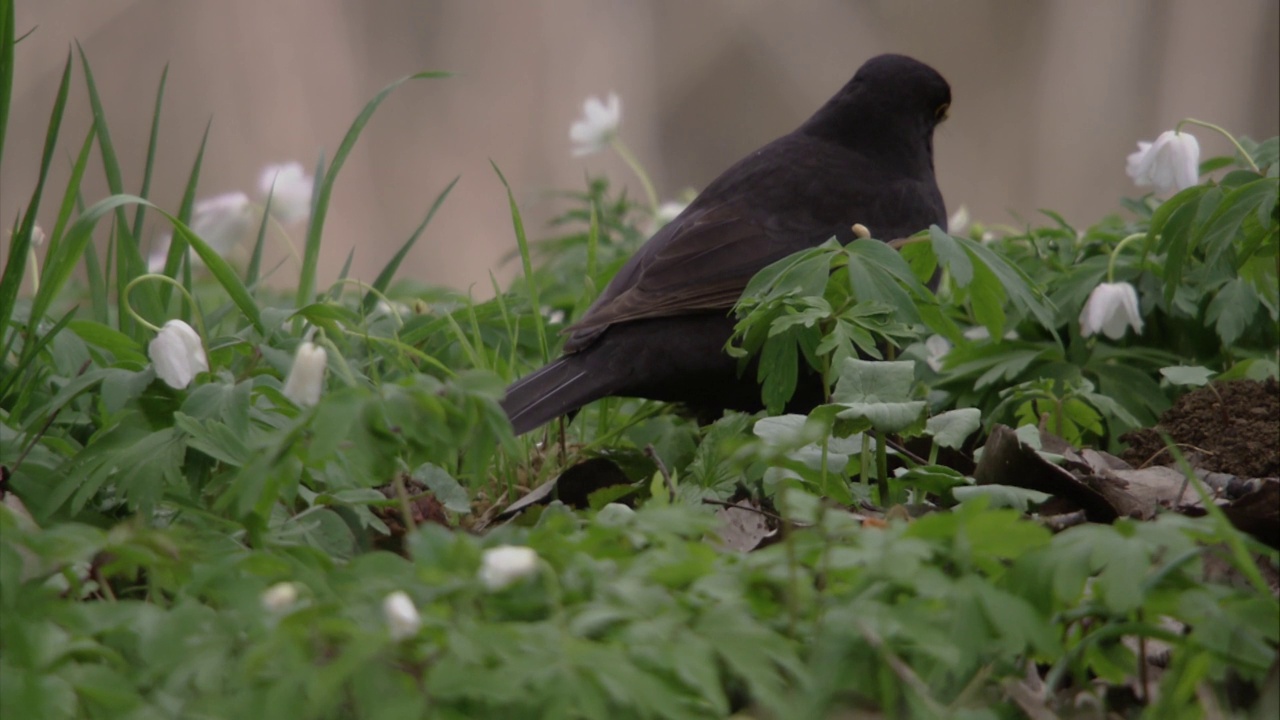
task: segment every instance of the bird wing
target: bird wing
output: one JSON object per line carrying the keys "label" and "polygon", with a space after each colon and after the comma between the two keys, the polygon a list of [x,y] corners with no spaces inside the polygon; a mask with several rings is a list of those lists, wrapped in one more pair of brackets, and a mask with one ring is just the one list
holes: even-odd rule
{"label": "bird wing", "polygon": [[780,232],[776,219],[766,220],[737,201],[683,215],[661,231],[666,237],[656,237],[629,262],[580,321],[567,330],[570,337],[565,349],[571,352],[586,346],[609,326],[616,323],[683,314],[706,310],[727,310],[733,306],[755,273],[767,265],[783,258],[796,249],[794,233],[789,242],[781,241],[789,234]]}

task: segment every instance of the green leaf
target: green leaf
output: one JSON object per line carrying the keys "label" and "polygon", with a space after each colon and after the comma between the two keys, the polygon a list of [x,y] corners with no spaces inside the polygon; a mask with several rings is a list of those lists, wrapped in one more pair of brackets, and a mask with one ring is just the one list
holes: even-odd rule
{"label": "green leaf", "polygon": [[1205,247],[1206,263],[1212,266],[1238,235],[1246,218],[1262,209],[1269,210],[1275,206],[1280,188],[1280,180],[1272,178],[1261,178],[1236,188],[1227,193],[1208,218],[1200,227],[1194,245]]}
{"label": "green leaf", "polygon": [[[977,264],[985,265],[999,282],[1004,291],[1017,308],[1030,313],[1034,317],[1047,329],[1052,330],[1054,326],[1052,306],[1037,288],[1033,288],[1031,279],[1020,268],[981,243],[968,238],[954,237],[954,241],[961,245],[975,263],[975,275]],[[993,337],[999,336],[993,332]]]}
{"label": "green leaf", "polygon": [[968,254],[953,240],[951,236],[935,225],[930,227],[929,234],[936,254],[940,263],[946,267],[959,287],[967,287],[973,278],[973,266]]}
{"label": "green leaf", "polygon": [[1224,346],[1231,347],[1245,331],[1256,314],[1259,306],[1259,297],[1251,285],[1238,277],[1225,284],[1217,293],[1207,308],[1206,320],[1213,324]]}
{"label": "green leaf", "polygon": [[952,492],[956,499],[962,503],[969,502],[982,498],[988,503],[990,508],[1012,508],[1024,512],[1033,504],[1041,504],[1052,496],[1042,492],[1014,486],[988,484],[954,488]]}
{"label": "green leaf", "polygon": [[866,419],[874,429],[884,432],[901,432],[920,423],[926,405],[925,401],[910,400],[915,374],[915,363],[910,361],[875,362],[849,358],[843,364],[833,394],[833,404],[842,407],[836,416],[845,419]]}
{"label": "green leaf", "polygon": [[429,463],[418,467],[411,475],[414,479],[424,484],[441,503],[451,512],[462,513],[471,513],[471,500],[466,489],[444,469],[434,464]]}
{"label": "green leaf", "polygon": [[1160,369],[1159,373],[1173,385],[1188,385],[1198,387],[1206,385],[1215,373],[1208,368],[1201,366],[1173,366]]}
{"label": "green leaf", "polygon": [[944,412],[929,418],[926,422],[926,434],[933,437],[934,442],[940,446],[958,450],[963,444],[966,438],[981,427],[981,411],[976,408],[959,408]]}
{"label": "green leaf", "polygon": [[906,485],[931,494],[946,497],[950,495],[953,488],[970,485],[972,481],[954,469],[939,465],[926,465],[900,470],[896,475],[897,480]]}
{"label": "green leaf", "polygon": [[761,351],[757,379],[762,382],[762,400],[768,411],[772,414],[780,413],[794,394],[798,381],[799,366],[795,341],[791,332],[781,336],[770,337],[765,342]]}

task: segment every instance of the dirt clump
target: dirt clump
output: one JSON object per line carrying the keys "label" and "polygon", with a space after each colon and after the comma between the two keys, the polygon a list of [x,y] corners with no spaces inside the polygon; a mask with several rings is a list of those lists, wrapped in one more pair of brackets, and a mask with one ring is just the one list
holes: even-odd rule
{"label": "dirt clump", "polygon": [[1120,437],[1129,447],[1122,457],[1134,467],[1175,464],[1159,434],[1161,430],[1168,433],[1194,467],[1244,478],[1280,477],[1280,385],[1274,377],[1263,381],[1244,380],[1213,383],[1182,396],[1160,419],[1156,427],[1132,431]]}

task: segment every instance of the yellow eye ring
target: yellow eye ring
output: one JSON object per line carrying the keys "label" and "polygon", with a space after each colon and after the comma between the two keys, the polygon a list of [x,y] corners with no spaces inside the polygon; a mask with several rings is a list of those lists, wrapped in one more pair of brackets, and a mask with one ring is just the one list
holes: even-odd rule
{"label": "yellow eye ring", "polygon": [[949,102],[942,104],[935,109],[935,117],[940,123],[948,118],[948,111],[950,106]]}

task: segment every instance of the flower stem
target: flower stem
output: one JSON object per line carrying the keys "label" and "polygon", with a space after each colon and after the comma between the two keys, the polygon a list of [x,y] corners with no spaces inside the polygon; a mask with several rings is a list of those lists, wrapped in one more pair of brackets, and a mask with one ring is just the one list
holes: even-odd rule
{"label": "flower stem", "polygon": [[37,254],[34,246],[30,246],[28,250],[28,264],[31,276],[32,291],[33,295],[38,293],[39,289],[40,272],[39,271]]}
{"label": "flower stem", "polygon": [[622,158],[638,177],[646,194],[651,211],[656,213],[659,204],[654,187],[643,167],[638,160],[621,139],[615,136],[611,141],[611,145],[618,154]]}
{"label": "flower stem", "polygon": [[129,297],[132,289],[144,280],[156,280],[166,282],[175,286],[185,297],[192,309],[192,315],[196,325],[196,330],[206,357],[209,357],[208,335],[202,313],[190,292],[179,282],[173,278],[159,273],[151,273],[138,276],[127,285],[124,290],[125,307],[129,315],[133,317],[138,323],[148,328],[154,332],[159,333],[161,329],[140,316],[129,301]]}
{"label": "flower stem", "polygon": [[1182,124],[1191,124],[1215,131],[1227,138],[1235,147],[1254,172],[1261,174],[1261,171],[1253,159],[1232,134],[1220,126],[1193,118],[1185,118],[1178,123],[1175,127],[1175,132],[1179,132]]}
{"label": "flower stem", "polygon": [[151,273],[138,276],[127,285],[124,291],[125,306],[129,314],[140,324],[157,333],[161,329],[138,314],[128,299],[134,287],[144,281],[151,280],[166,282],[175,286],[186,298],[192,307],[198,333],[204,342],[207,333],[204,325],[203,318],[191,294],[182,284],[172,278],[160,273]]}
{"label": "flower stem", "polygon": [[1110,283],[1114,281],[1114,274],[1115,264],[1122,248],[1137,239],[1145,239],[1148,233],[1134,233],[1124,238],[1118,242],[1111,252],[1107,268],[1107,282]]}

